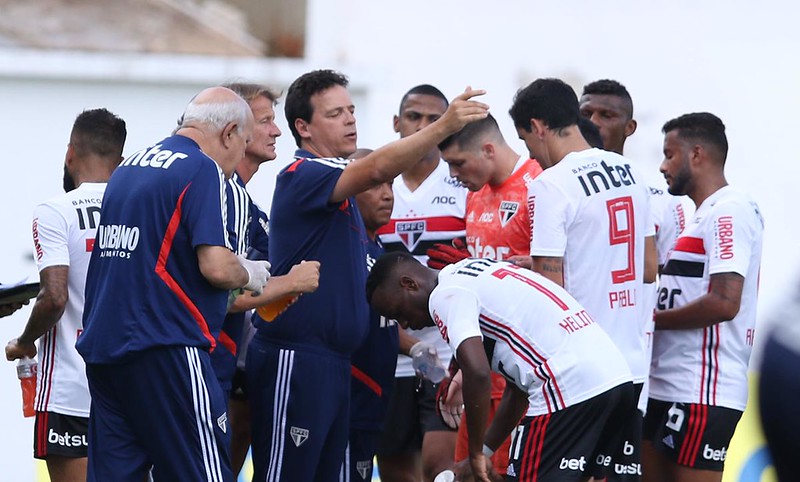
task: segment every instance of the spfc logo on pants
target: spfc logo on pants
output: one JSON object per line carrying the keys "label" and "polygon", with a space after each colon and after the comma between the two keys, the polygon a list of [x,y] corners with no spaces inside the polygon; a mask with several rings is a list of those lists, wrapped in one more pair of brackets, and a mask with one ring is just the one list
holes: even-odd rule
{"label": "spfc logo on pants", "polygon": [[511,218],[517,213],[519,206],[519,202],[505,201],[501,201],[499,208],[499,216],[502,228],[504,227]]}
{"label": "spfc logo on pants", "polygon": [[290,429],[290,435],[295,445],[298,447],[304,443],[308,438],[309,434],[309,430],[296,427],[292,426]]}
{"label": "spfc logo on pants", "polygon": [[426,229],[426,220],[418,220],[416,221],[397,221],[395,227],[395,232],[406,247],[409,252],[413,252],[420,240],[422,235]]}
{"label": "spfc logo on pants", "polygon": [[367,480],[372,474],[372,460],[367,460],[365,461],[356,461],[356,467],[357,471],[363,480]]}
{"label": "spfc logo on pants", "polygon": [[228,414],[224,413],[217,419],[217,424],[223,432],[223,433],[227,433],[227,415]]}

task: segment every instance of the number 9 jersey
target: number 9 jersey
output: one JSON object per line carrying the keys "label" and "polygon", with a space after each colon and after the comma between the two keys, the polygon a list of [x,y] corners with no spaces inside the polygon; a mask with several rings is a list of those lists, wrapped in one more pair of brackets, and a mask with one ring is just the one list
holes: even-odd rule
{"label": "number 9 jersey", "polygon": [[645,336],[646,326],[643,315],[647,299],[644,292],[644,237],[655,235],[655,223],[650,211],[650,193],[644,178],[627,158],[598,148],[570,153],[554,166],[544,170],[528,187],[528,205],[531,221],[531,256],[562,257],[564,288],[580,302],[608,334],[627,359],[635,383],[643,383],[648,375]]}

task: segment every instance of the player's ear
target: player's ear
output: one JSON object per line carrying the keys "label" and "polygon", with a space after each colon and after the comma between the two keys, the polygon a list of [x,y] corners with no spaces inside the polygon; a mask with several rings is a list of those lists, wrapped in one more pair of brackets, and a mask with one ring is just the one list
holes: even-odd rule
{"label": "player's ear", "polygon": [[636,130],[636,129],[638,125],[637,121],[634,119],[630,119],[626,124],[624,132],[624,136],[627,137],[631,136]]}
{"label": "player's ear", "polygon": [[301,138],[309,138],[310,134],[308,128],[308,122],[301,118],[297,118],[294,122],[294,126],[298,134]]}
{"label": "player's ear", "polygon": [[494,158],[495,152],[495,145],[490,142],[485,142],[481,147],[481,152],[484,156],[485,157],[490,159]]}
{"label": "player's ear", "polygon": [[419,288],[419,286],[415,279],[407,275],[400,276],[400,286],[404,289],[410,291],[417,291]]}
{"label": "player's ear", "polygon": [[75,152],[72,144],[68,142],[67,149],[65,155],[65,164],[66,166],[70,166],[74,157]]}
{"label": "player's ear", "polygon": [[234,136],[236,135],[238,127],[238,123],[232,122],[226,125],[223,129],[221,135],[221,142],[224,147],[229,148],[233,142]]}
{"label": "player's ear", "polygon": [[542,140],[547,129],[547,127],[542,120],[538,119],[530,119],[531,127],[531,131],[541,140]]}
{"label": "player's ear", "polygon": [[395,133],[399,133],[399,117],[396,115],[394,115],[393,118],[393,128]]}

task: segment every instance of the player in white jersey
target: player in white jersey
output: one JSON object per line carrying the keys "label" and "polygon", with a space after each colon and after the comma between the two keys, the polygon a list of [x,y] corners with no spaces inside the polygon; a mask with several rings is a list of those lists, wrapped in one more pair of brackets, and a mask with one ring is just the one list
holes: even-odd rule
{"label": "player in white jersey", "polygon": [[[517,92],[510,113],[520,137],[545,171],[529,185],[528,206],[531,218],[531,253],[534,270],[565,287],[567,291],[583,304],[626,356],[636,388],[640,393],[648,374],[646,342],[646,324],[643,318],[644,283],[655,281],[657,270],[654,241],[655,225],[650,212],[649,190],[641,174],[631,162],[618,154],[590,147],[578,130],[579,104],[573,88],[558,79],[540,79]],[[639,438],[634,430],[618,450],[632,456],[619,468],[625,472],[638,472],[640,455],[635,443]],[[640,419],[635,406],[631,410],[631,418]],[[628,438],[634,441],[633,452],[629,446]]]}
{"label": "player in white jersey", "polygon": [[[614,80],[603,79],[585,85],[580,100],[580,114],[589,119],[598,127],[603,141],[604,149],[622,155],[626,139],[636,131],[637,123],[633,116],[633,106],[631,97],[625,86]],[[685,220],[693,210],[693,206],[686,196],[676,196],[668,194],[666,184],[662,176],[651,175],[650,170],[636,160],[630,159],[645,177],[645,182],[650,188],[651,211],[656,223],[656,231],[655,240],[659,266],[663,266],[669,251],[685,225]]]}
{"label": "player in white jersey", "polygon": [[[42,203],[35,209],[32,227],[34,255],[40,274],[41,289],[23,332],[6,346],[6,357],[11,360],[38,355],[39,368],[35,406],[34,458],[45,459],[52,482],[85,480],[90,399],[83,360],[75,349],[75,343],[83,328],[84,289],[90,256],[93,248],[103,195],[107,182],[115,168],[122,160],[122,151],[126,136],[125,121],[104,109],[82,111],[75,120],[65,158],[65,194]],[[33,343],[39,339],[38,347]]]}
{"label": "player in white jersey", "polygon": [[[390,403],[386,426],[378,451],[379,472],[388,480],[431,480],[452,462],[457,434],[436,415],[435,400],[438,385],[416,377],[410,357],[405,355],[415,343],[420,342],[435,349],[443,365],[448,366],[452,353],[435,328],[412,332],[400,329],[400,351],[395,372],[396,382]],[[437,243],[450,243],[453,239],[465,237],[465,210],[467,190],[460,182],[450,176],[447,164],[441,161],[439,150],[434,148],[425,154],[419,162],[401,174],[393,183],[394,205],[390,222],[377,231],[386,252],[399,251],[411,253],[424,263],[427,259],[426,251]],[[402,98],[398,115],[394,116],[394,129],[404,138],[432,123],[444,113],[448,105],[447,98],[434,86],[423,84],[410,89]]]}
{"label": "player in white jersey", "polygon": [[[540,275],[507,262],[469,258],[444,268],[441,272],[425,267],[407,253],[390,253],[381,258],[374,266],[367,283],[367,296],[375,310],[413,329],[435,325],[454,351],[463,375],[463,387],[471,469],[478,480],[488,481],[493,471],[489,458],[507,436],[513,432],[507,480],[578,481],[589,475],[604,477],[612,461],[610,453],[620,441],[622,428],[628,421],[628,406],[636,402],[630,372],[623,355],[585,309],[561,287]],[[503,399],[487,431],[486,426],[490,402],[490,370],[502,374],[507,381]],[[603,362],[598,364],[594,354],[599,350],[603,355]]]}
{"label": "player in white jersey", "polygon": [[645,481],[720,481],[729,442],[746,404],[748,390],[747,371],[755,330],[756,305],[762,245],[763,221],[757,205],[749,196],[729,186],[723,173],[728,147],[724,124],[709,112],[683,115],[664,124],[664,160],[661,167],[672,194],[687,194],[697,206],[696,212],[677,241],[662,272],[657,304],[649,405],[645,423],[646,450]]}
{"label": "player in white jersey", "polygon": [[[577,129],[578,103],[572,88],[557,79],[540,79],[517,93],[511,112],[519,135],[545,170],[529,186],[528,207],[532,216],[531,254],[534,259],[534,269],[562,285],[591,311],[598,322],[611,336],[629,360],[635,383],[642,383],[648,374],[644,361],[643,329],[639,307],[643,281],[655,279],[655,261],[645,270],[645,238],[655,234],[649,211],[649,192],[638,171],[627,159],[617,154],[589,147]],[[562,107],[560,112],[554,105]]]}
{"label": "player in white jersey", "polygon": [[[637,123],[633,116],[633,105],[631,97],[625,86],[614,80],[605,79],[592,82],[584,86],[580,101],[580,112],[583,117],[590,120],[599,128],[603,143],[604,149],[622,155],[626,139],[636,131]],[[659,268],[665,264],[667,255],[684,227],[687,212],[692,212],[693,208],[688,198],[669,195],[662,175],[656,175],[656,168],[650,169],[633,159],[629,159],[634,166],[638,166],[650,191],[650,209],[655,222],[655,247]],[[641,305],[643,320],[646,326],[646,365],[649,366],[652,349],[652,338],[653,328],[652,313],[656,303],[657,283],[647,283],[644,287],[644,294]],[[613,481],[635,481],[640,479],[641,470],[630,471],[626,470],[608,477]],[[638,405],[640,411],[645,414],[648,397],[648,379],[645,379]],[[639,432],[636,439],[628,444],[633,447],[640,447]]]}

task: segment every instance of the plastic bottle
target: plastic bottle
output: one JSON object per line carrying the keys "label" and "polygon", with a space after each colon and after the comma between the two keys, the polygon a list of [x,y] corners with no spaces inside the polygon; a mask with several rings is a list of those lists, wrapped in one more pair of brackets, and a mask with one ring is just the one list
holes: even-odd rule
{"label": "plastic bottle", "polygon": [[287,295],[277,300],[257,308],[257,312],[261,318],[268,322],[271,322],[298,298],[298,296]]}
{"label": "plastic bottle", "polygon": [[435,348],[423,342],[418,342],[410,349],[409,353],[412,358],[412,365],[415,371],[422,377],[434,383],[439,383],[444,379],[446,371],[444,367],[437,356]]}
{"label": "plastic bottle", "polygon": [[35,415],[34,402],[36,394],[36,388],[38,368],[38,362],[34,359],[25,357],[20,359],[17,365],[17,374],[21,384],[23,403],[23,413],[24,417],[32,417]]}

